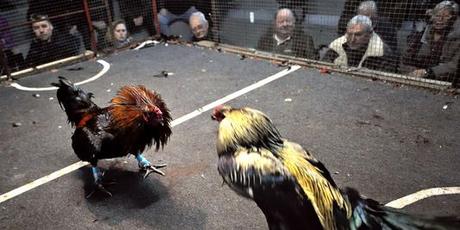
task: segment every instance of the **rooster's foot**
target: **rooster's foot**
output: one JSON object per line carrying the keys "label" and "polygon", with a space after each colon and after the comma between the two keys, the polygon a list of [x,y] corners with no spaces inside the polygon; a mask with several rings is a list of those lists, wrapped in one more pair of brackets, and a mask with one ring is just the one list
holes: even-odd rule
{"label": "rooster's foot", "polygon": [[165,164],[157,164],[155,165],[149,165],[142,167],[141,168],[142,171],[145,171],[144,178],[144,179],[148,177],[152,172],[157,173],[163,176],[165,176],[165,173],[158,169],[168,166]]}
{"label": "rooster's foot", "polygon": [[[87,195],[86,198],[88,199],[97,192],[99,192],[110,197],[112,197],[112,193],[108,190],[106,189],[102,183],[95,183],[94,188],[94,190]],[[116,184],[114,183],[116,182],[111,182],[106,185]]]}

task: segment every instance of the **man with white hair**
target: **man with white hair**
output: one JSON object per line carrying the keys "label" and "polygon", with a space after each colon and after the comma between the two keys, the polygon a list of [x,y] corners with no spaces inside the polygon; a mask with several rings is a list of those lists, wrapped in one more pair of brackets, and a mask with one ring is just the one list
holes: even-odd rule
{"label": "man with white hair", "polygon": [[373,30],[372,22],[369,17],[361,15],[357,15],[350,20],[347,26],[346,34],[335,40],[329,45],[329,49],[325,54],[321,61],[331,62],[339,66],[347,68],[351,67],[364,68],[389,72],[394,72],[396,69],[393,55],[391,50]]}
{"label": "man with white hair", "polygon": [[206,38],[207,34],[208,34],[209,24],[205,17],[203,13],[198,11],[199,12],[196,12],[192,13],[189,19],[189,25],[191,30],[193,34],[194,35],[193,40],[201,40],[205,38]]}
{"label": "man with white hair", "polygon": [[[206,38],[208,31],[209,27],[209,23],[202,12],[206,12],[206,4],[204,2],[196,0],[191,1],[177,0],[167,0],[163,5],[165,6],[160,11],[158,15],[160,26],[160,30],[162,35],[169,37],[173,35],[173,34],[170,28],[171,24],[180,21],[189,24],[191,31],[194,35],[193,40],[200,40]],[[198,6],[201,9],[197,9]]]}
{"label": "man with white hair", "polygon": [[431,17],[429,25],[422,31],[414,31],[408,38],[408,48],[403,54],[401,60],[401,72],[406,73],[414,77],[432,78],[441,80],[454,81],[457,77],[457,65],[460,59],[460,19],[458,18],[459,10],[459,5],[453,1],[442,1],[435,6],[431,13]]}
{"label": "man with white hair", "polygon": [[396,29],[388,19],[380,16],[378,10],[377,5],[375,1],[365,1],[360,3],[357,10],[357,15],[363,15],[369,17],[372,21],[374,32],[379,35],[386,44],[391,48],[393,52],[397,52],[397,38]]}
{"label": "man with white hair", "polygon": [[270,52],[310,59],[317,59],[317,53],[313,43],[313,40],[311,36],[306,34],[302,31],[302,28],[295,23],[296,20],[293,13],[290,9],[284,8],[277,11],[275,15],[273,26],[262,36],[257,45],[257,49]]}

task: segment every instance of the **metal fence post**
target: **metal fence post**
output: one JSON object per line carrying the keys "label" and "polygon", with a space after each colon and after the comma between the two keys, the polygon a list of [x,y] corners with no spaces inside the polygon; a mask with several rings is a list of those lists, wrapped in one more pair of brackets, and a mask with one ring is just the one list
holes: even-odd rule
{"label": "metal fence post", "polygon": [[153,17],[152,19],[155,26],[156,34],[156,36],[160,36],[160,25],[158,20],[158,16],[157,12],[158,12],[157,8],[157,4],[156,0],[152,0],[151,3],[152,1],[152,17]]}
{"label": "metal fence post", "polygon": [[84,10],[88,25],[91,38],[91,48],[95,55],[97,52],[97,44],[93,26],[92,25],[92,21],[90,12],[88,2],[89,1],[85,0],[83,2],[84,6]]}

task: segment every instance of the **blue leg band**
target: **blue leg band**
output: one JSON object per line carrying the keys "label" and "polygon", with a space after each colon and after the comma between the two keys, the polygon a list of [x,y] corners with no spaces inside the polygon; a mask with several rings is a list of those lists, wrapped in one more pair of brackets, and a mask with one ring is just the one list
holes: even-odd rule
{"label": "blue leg band", "polygon": [[137,161],[138,161],[138,163],[140,167],[145,167],[150,165],[150,163],[145,157],[144,158],[140,152],[139,154],[138,154],[135,156]]}

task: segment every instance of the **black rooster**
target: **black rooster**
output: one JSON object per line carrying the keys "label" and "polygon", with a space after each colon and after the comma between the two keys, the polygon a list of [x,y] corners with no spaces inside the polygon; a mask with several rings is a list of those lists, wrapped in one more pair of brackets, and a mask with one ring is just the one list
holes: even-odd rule
{"label": "black rooster", "polygon": [[383,206],[374,200],[362,198],[356,190],[348,188],[342,190],[338,188],[325,166],[299,145],[282,138],[275,126],[265,114],[257,110],[249,108],[234,108],[227,106],[217,106],[212,113],[212,119],[219,121],[219,127],[217,140],[218,170],[224,181],[238,194],[255,201],[264,214],[270,229],[324,229],[328,230],[343,229],[357,230],[376,229],[460,229],[460,220],[453,218],[445,218],[425,219],[401,213],[396,210]]}
{"label": "black rooster", "polygon": [[159,165],[152,165],[141,153],[154,143],[156,151],[166,144],[172,132],[170,126],[171,117],[168,109],[159,94],[148,89],[144,86],[123,86],[111,101],[109,107],[101,108],[91,101],[93,94],[85,92],[63,77],[59,77],[59,82],[51,85],[58,87],[57,98],[67,115],[69,123],[76,129],[72,137],[72,146],[79,159],[90,163],[96,189],[111,195],[102,184],[102,178],[103,174],[97,166],[98,160],[125,156],[133,153],[141,170],[145,172],[144,178],[153,172],[163,175],[165,174],[158,169],[166,166],[165,164]]}

